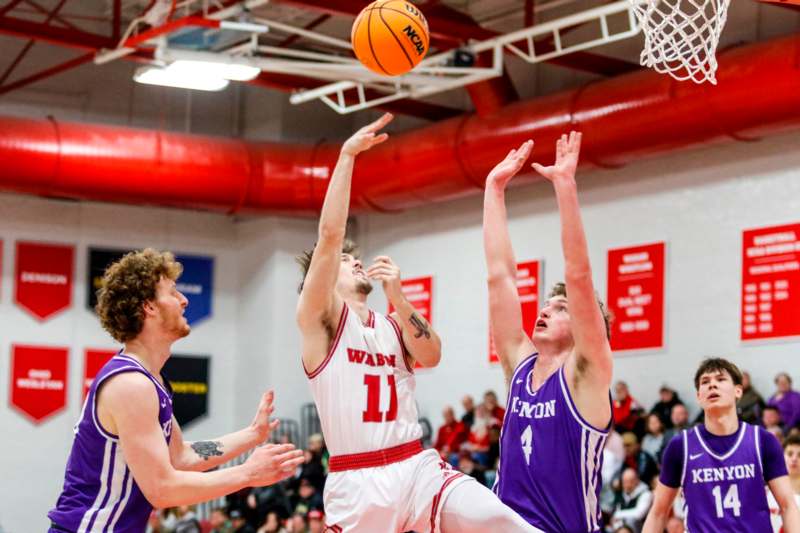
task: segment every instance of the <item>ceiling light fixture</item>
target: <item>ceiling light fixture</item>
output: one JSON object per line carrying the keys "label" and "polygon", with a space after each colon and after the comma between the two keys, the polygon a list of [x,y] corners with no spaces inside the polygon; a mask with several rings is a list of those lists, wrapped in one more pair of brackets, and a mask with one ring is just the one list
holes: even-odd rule
{"label": "ceiling light fixture", "polygon": [[134,80],[140,83],[196,90],[211,91],[220,91],[227,87],[229,83],[227,79],[194,69],[178,70],[170,70],[170,67],[165,68],[153,66],[147,66],[138,68],[134,75]]}

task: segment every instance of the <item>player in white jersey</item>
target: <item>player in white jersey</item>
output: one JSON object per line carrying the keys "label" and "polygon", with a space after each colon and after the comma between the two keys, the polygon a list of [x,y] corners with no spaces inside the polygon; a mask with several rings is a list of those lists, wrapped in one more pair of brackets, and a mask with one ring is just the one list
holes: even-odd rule
{"label": "player in white jersey", "polygon": [[[360,130],[344,143],[327,191],[320,217],[318,240],[313,250],[297,258],[305,272],[296,314],[303,341],[302,360],[320,416],[323,432],[331,455],[324,495],[327,531],[349,533],[435,532],[456,533],[516,532],[537,531],[475,480],[451,469],[434,450],[423,451],[414,394],[415,389],[414,362],[430,368],[439,364],[442,345],[436,332],[405,298],[400,287],[400,271],[390,258],[380,255],[365,272],[352,243],[345,239],[353,167],[356,155],[388,139],[388,134],[377,134],[393,117],[388,114]],[[387,298],[396,310],[389,317],[369,310],[366,300],[372,286],[370,280],[381,281]]]}

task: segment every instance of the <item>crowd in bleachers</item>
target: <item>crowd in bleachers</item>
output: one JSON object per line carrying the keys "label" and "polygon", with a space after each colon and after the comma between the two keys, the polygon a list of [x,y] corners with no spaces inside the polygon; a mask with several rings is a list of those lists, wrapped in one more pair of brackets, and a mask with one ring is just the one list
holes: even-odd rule
{"label": "crowd in bleachers", "polygon": [[[703,421],[702,410],[692,421],[686,405],[675,390],[665,385],[660,388],[658,401],[648,410],[635,399],[625,381],[615,383],[613,394],[613,426],[606,443],[602,476],[603,482],[600,501],[607,530],[614,533],[639,533],[649,510],[660,471],[662,454],[668,442],[683,430]],[[462,416],[458,418],[454,409],[448,405],[443,411],[444,423],[439,427],[434,445],[443,457],[457,468],[490,486],[496,475],[500,430],[505,412],[498,404],[494,392],[485,393],[483,403],[476,406],[469,395],[462,399]],[[796,497],[800,504],[800,392],[793,390],[790,375],[781,372],[775,379],[776,391],[767,400],[752,386],[748,373],[743,374],[743,395],[738,404],[739,417],[749,423],[762,425],[784,444],[785,455]],[[668,533],[683,533],[683,501],[678,497],[667,529]],[[776,533],[780,529],[780,518],[772,508]]]}
{"label": "crowd in bleachers", "polygon": [[293,476],[280,483],[266,487],[247,488],[226,497],[224,503],[213,508],[206,517],[199,517],[192,506],[153,511],[147,533],[322,533],[324,529],[324,519],[322,494],[327,473],[328,454],[322,436],[314,433],[309,439],[305,451],[305,460]]}
{"label": "crowd in bleachers", "polygon": [[[606,443],[602,473],[601,507],[608,533],[639,533],[651,504],[660,469],[661,456],[668,442],[682,430],[702,422],[702,410],[692,421],[686,405],[673,388],[665,385],[660,388],[658,401],[648,410],[637,401],[626,383],[616,382],[613,392],[613,426]],[[327,471],[328,453],[321,435],[315,434],[308,439],[304,463],[292,477],[277,485],[238,491],[200,518],[191,506],[153,512],[148,533],[321,533],[324,529],[324,510],[322,498]],[[437,430],[431,444],[450,465],[490,487],[494,483],[500,450],[500,431],[505,413],[494,391],[487,391],[478,403],[469,395],[462,397],[458,415],[452,406],[446,406],[442,413],[444,422]],[[795,492],[800,502],[800,392],[793,390],[790,376],[782,372],[775,378],[776,391],[767,399],[752,387],[749,375],[744,373],[744,393],[738,405],[741,420],[762,425],[784,443],[786,459]],[[684,531],[682,500],[677,498],[666,532],[679,533]],[[775,532],[780,530],[779,518],[776,514]]]}

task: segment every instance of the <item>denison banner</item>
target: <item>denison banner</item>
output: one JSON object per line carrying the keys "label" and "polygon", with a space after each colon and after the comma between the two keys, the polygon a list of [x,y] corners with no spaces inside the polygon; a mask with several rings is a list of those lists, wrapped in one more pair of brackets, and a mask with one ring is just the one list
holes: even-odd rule
{"label": "denison banner", "polygon": [[68,370],[68,348],[21,345],[12,345],[11,378],[11,391],[10,398],[11,406],[19,411],[35,424],[39,424],[65,408]]}
{"label": "denison banner", "polygon": [[176,284],[179,291],[187,297],[188,304],[184,314],[189,324],[193,325],[203,319],[210,317],[212,313],[214,259],[210,257],[186,255],[180,255],[175,258],[183,265],[183,272]]}
{"label": "denison banner", "polygon": [[[522,313],[523,327],[524,330],[531,338],[538,314],[538,306],[540,298],[541,261],[532,261],[522,262],[517,264],[516,283]],[[489,339],[489,363],[499,363],[499,357],[496,352],[490,326]]]}
{"label": "denison banner", "polygon": [[162,370],[162,374],[170,383],[173,393],[173,407],[175,418],[183,429],[208,413],[209,387],[209,366],[210,356],[195,356],[174,354],[167,360]]}
{"label": "denison banner", "polygon": [[70,307],[72,300],[74,265],[74,246],[18,241],[16,245],[15,294],[16,304],[39,320],[44,321],[57,313]]}
{"label": "denison banner", "polygon": [[743,231],[742,250],[741,331],[741,340],[745,341],[800,336],[800,260],[800,223],[753,229]]}
{"label": "denison banner", "polygon": [[607,304],[614,318],[612,322],[610,344],[613,351],[652,349],[662,348],[664,344],[664,310],[665,242],[658,242],[650,244],[609,250],[607,270]]}
{"label": "denison banner", "polygon": [[82,399],[85,399],[92,384],[96,376],[100,370],[118,351],[111,349],[86,349],[84,353],[84,365],[83,390]]}

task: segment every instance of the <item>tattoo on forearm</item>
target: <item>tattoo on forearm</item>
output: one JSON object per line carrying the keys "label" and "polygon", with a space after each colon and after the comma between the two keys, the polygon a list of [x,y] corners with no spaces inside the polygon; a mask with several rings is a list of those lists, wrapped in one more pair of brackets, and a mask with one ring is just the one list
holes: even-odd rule
{"label": "tattoo on forearm", "polygon": [[211,456],[222,456],[223,452],[221,451],[222,443],[218,441],[200,441],[191,443],[191,448],[201,457],[207,462]]}
{"label": "tattoo on forearm", "polygon": [[418,338],[424,335],[427,340],[431,338],[430,328],[426,321],[418,316],[417,313],[413,313],[409,319],[411,323],[417,330],[413,337]]}

